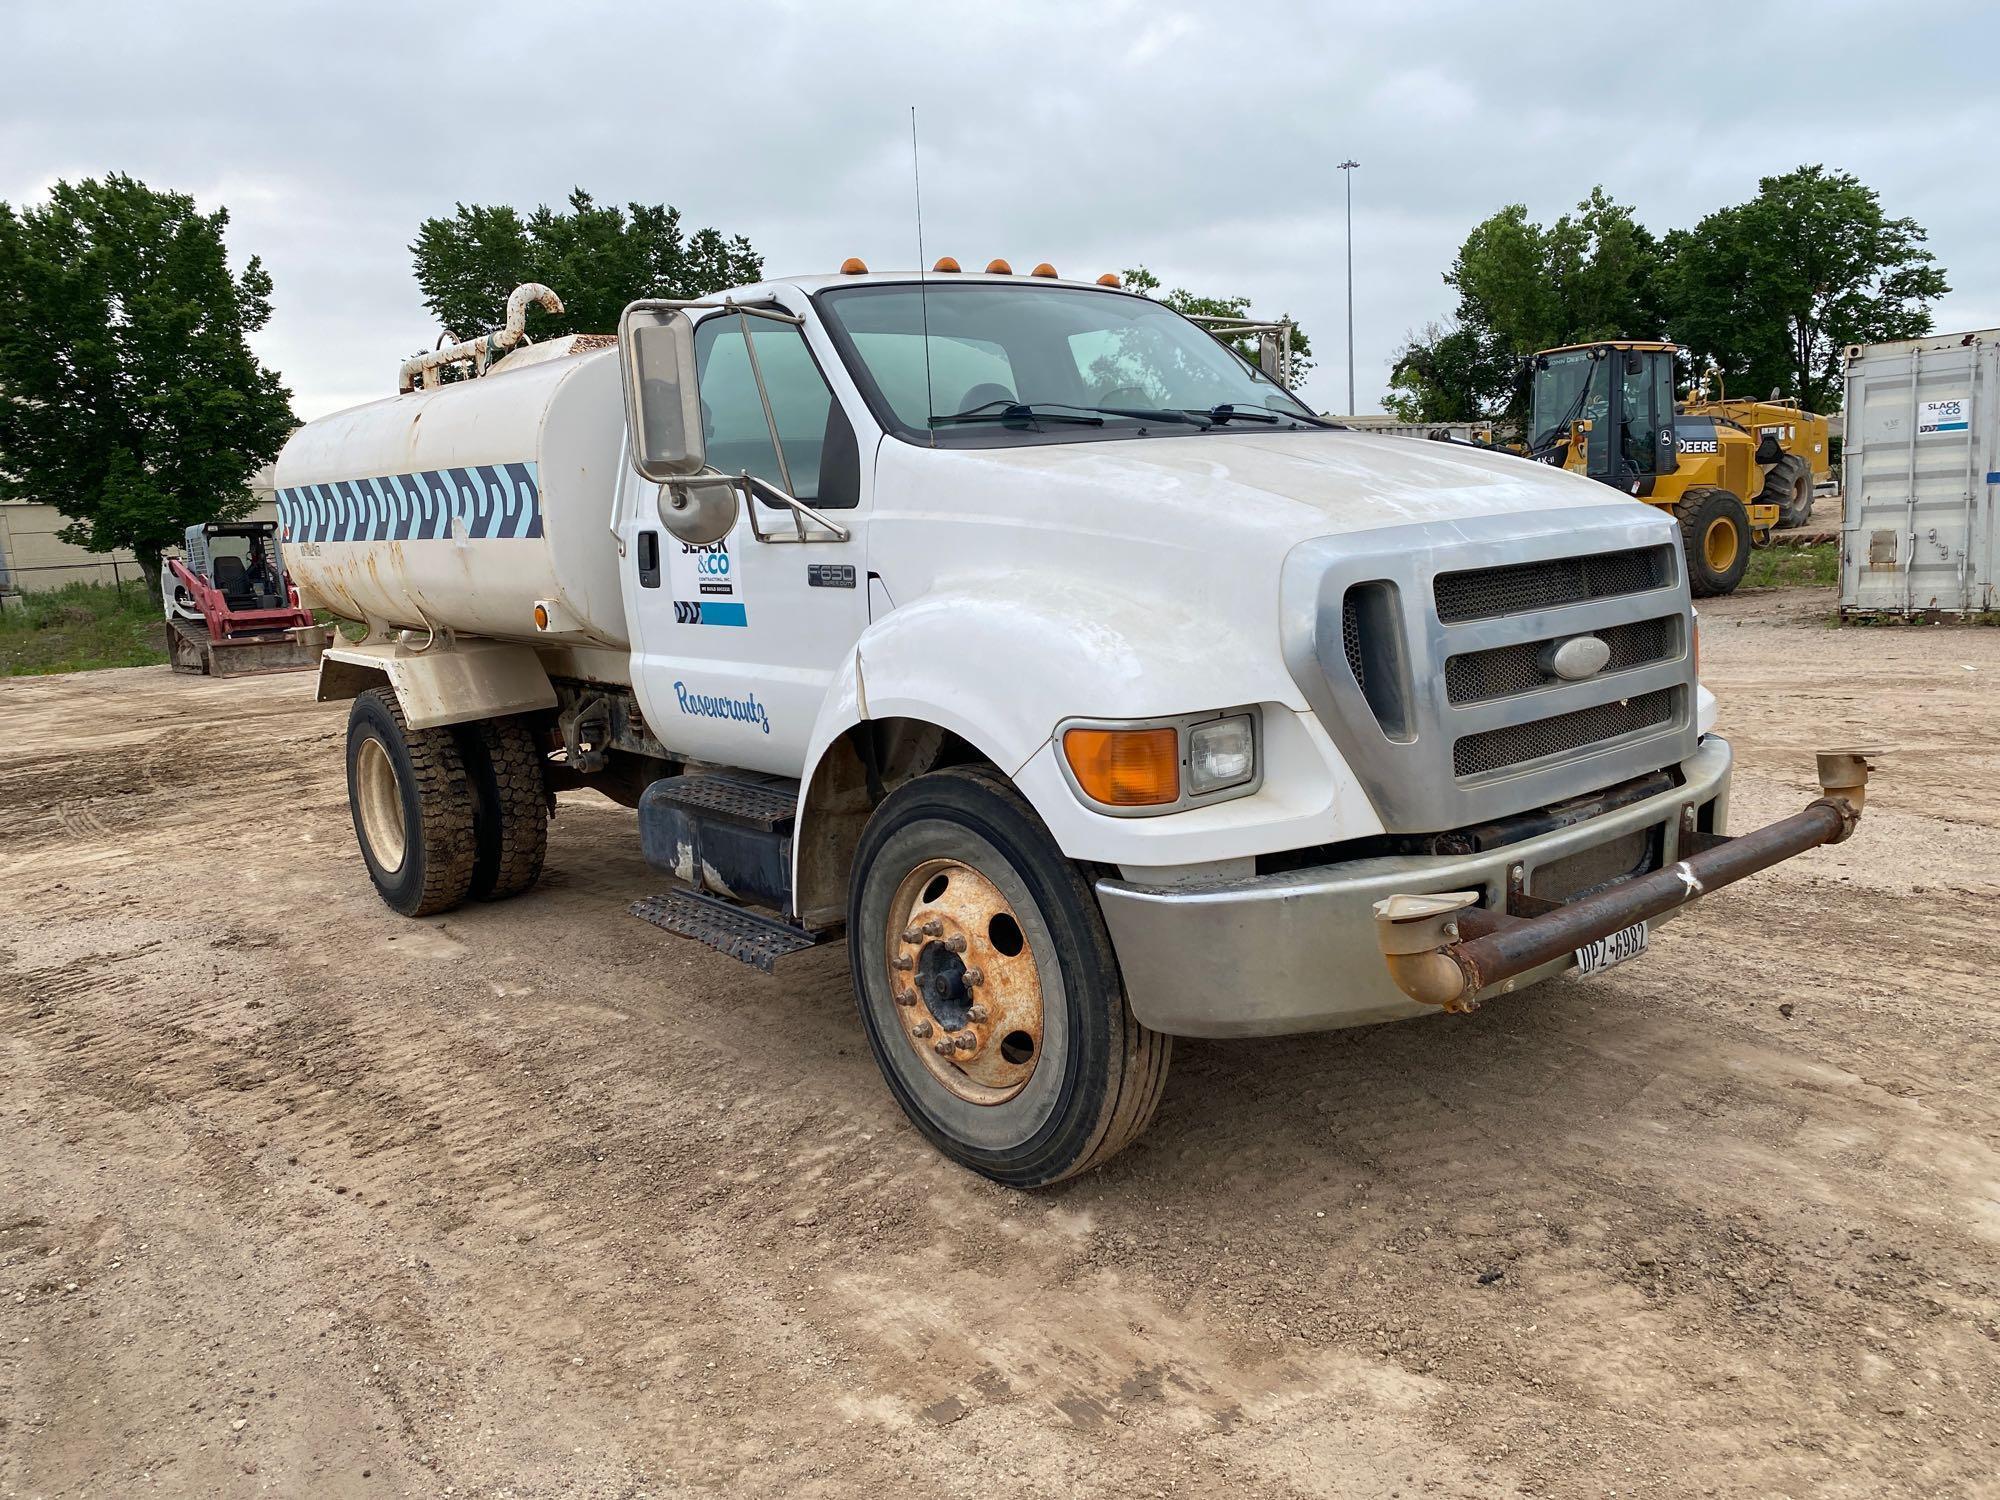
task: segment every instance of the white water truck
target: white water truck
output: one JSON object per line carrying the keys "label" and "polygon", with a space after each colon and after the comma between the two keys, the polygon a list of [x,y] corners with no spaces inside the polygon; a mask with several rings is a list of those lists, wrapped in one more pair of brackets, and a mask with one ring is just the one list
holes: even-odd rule
{"label": "white water truck", "polygon": [[1173,1038],[1275,1035],[1457,1011],[1573,969],[1591,974],[1644,953],[1655,923],[1723,885],[1853,831],[1868,767],[1851,751],[1820,756],[1821,795],[1794,816],[1734,838],[1725,834],[1731,755],[1697,675],[1697,629],[1672,519],[1579,477],[1499,453],[1340,429],[1176,312],[1115,285],[940,266],[934,273],[780,278],[700,300],[634,302],[611,337],[521,341],[528,305],[559,306],[548,288],[522,287],[503,330],[406,363],[398,394],[300,428],[277,468],[286,555],[309,600],[369,627],[325,653],[319,698],[351,701],[346,771],[360,853],[384,901],[411,918],[528,891],[542,868],[557,791],[588,787],[635,809],[643,852],[668,880],[635,914],[759,966],[844,935],[862,1024],[895,1101],[942,1153],[1003,1183],[1042,1185],[1098,1164],[1139,1136],[1162,1095]]}

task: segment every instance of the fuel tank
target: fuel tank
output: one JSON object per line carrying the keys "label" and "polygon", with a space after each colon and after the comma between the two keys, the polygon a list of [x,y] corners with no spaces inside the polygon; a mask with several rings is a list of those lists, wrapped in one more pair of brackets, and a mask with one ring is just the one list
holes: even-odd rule
{"label": "fuel tank", "polygon": [[615,537],[609,532],[625,423],[616,354],[602,339],[579,338],[529,346],[509,355],[482,376],[401,394],[310,422],[293,434],[277,460],[276,485],[285,557],[306,601],[348,618],[422,630],[434,626],[469,635],[620,648],[627,646]]}

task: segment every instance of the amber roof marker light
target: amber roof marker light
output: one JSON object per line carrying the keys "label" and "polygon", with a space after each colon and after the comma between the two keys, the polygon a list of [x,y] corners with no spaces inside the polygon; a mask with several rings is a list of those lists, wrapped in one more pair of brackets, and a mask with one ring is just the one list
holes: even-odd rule
{"label": "amber roof marker light", "polygon": [[847,275],[856,275],[867,274],[868,268],[864,261],[858,257],[850,256],[843,261],[840,267],[840,274]]}

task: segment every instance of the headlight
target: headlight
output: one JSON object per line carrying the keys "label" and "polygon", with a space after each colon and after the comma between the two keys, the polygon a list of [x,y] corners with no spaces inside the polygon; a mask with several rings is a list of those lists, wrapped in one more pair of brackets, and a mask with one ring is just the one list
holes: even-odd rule
{"label": "headlight", "polygon": [[1189,733],[1188,778],[1190,795],[1199,796],[1249,781],[1255,770],[1255,740],[1252,721],[1248,715],[1237,715],[1193,726]]}
{"label": "headlight", "polygon": [[1134,721],[1072,720],[1058,726],[1059,760],[1072,788],[1087,805],[1114,816],[1155,815],[1254,793],[1260,783],[1258,714],[1255,708]]}

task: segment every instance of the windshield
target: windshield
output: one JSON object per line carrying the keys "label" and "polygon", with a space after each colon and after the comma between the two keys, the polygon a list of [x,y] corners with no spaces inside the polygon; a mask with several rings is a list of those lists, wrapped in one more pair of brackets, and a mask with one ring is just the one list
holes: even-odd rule
{"label": "windshield", "polygon": [[1597,421],[1604,416],[1605,398],[1602,381],[1591,382],[1602,362],[1597,356],[1601,351],[1582,350],[1545,356],[1538,364],[1533,390],[1530,451],[1538,451],[1562,437],[1569,423],[1584,417]]}
{"label": "windshield", "polygon": [[915,284],[883,284],[828,290],[817,301],[879,418],[908,438],[946,443],[1067,440],[1213,430],[1253,413],[1261,429],[1317,424],[1309,410],[1214,337],[1160,304],[1127,294],[1068,287],[929,282],[926,298]]}

